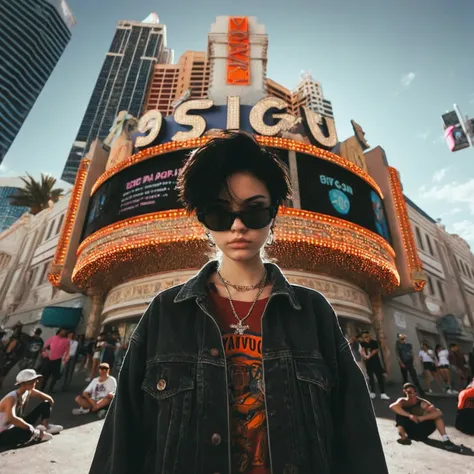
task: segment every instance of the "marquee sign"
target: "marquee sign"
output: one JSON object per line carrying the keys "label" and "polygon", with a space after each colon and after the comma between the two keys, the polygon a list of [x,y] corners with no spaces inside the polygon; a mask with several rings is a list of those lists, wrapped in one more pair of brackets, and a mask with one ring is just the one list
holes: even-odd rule
{"label": "marquee sign", "polygon": [[[337,136],[334,119],[327,117],[323,117],[306,106],[301,107],[301,118],[286,112],[288,106],[284,100],[274,97],[264,98],[251,107],[240,105],[240,96],[228,96],[227,106],[215,106],[212,99],[203,99],[189,100],[182,103],[175,109],[173,116],[163,117],[159,110],[151,110],[142,116],[138,125],[140,135],[136,140],[135,146],[141,148],[169,141],[183,141],[198,138],[211,130],[238,129],[256,133],[263,136],[281,136],[317,146],[330,151],[337,143]],[[169,130],[177,131],[170,135]]]}
{"label": "marquee sign", "polygon": [[230,17],[228,27],[228,46],[227,69],[227,85],[250,85],[250,52],[249,29],[248,17]]}

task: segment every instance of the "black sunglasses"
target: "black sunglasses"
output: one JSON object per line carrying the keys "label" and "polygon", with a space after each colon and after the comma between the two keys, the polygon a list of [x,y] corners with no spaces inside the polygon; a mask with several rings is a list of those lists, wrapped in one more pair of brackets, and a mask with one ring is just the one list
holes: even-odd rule
{"label": "black sunglasses", "polygon": [[222,209],[215,209],[210,211],[197,214],[198,219],[204,226],[210,230],[219,232],[229,230],[232,226],[236,218],[239,218],[246,227],[254,230],[263,228],[270,224],[271,220],[277,215],[277,207],[269,207],[267,208],[260,208],[250,209],[239,212],[233,212]]}

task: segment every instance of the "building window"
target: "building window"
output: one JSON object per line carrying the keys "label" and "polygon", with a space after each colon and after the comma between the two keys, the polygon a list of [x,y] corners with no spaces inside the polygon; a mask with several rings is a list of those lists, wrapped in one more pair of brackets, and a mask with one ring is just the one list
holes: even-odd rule
{"label": "building window", "polygon": [[428,248],[430,255],[434,256],[434,253],[432,243],[430,238],[428,234],[426,237]]}
{"label": "building window", "polygon": [[56,235],[60,233],[64,219],[65,215],[63,214],[62,214],[58,222],[58,224],[56,228]]}
{"label": "building window", "polygon": [[444,285],[440,282],[442,281],[437,280],[437,285],[439,294],[442,301],[445,302],[445,296],[443,286]]}
{"label": "building window", "polygon": [[415,231],[416,237],[418,244],[418,246],[422,249],[420,250],[424,250],[424,247],[423,242],[419,228],[415,227]]}
{"label": "building window", "polygon": [[428,281],[427,279],[428,286],[427,284],[428,289],[428,293],[431,295],[435,295],[433,283],[431,278],[432,277],[428,276]]}
{"label": "building window", "polygon": [[50,222],[47,233],[45,241],[48,241],[50,238],[53,230],[54,224],[54,220]]}

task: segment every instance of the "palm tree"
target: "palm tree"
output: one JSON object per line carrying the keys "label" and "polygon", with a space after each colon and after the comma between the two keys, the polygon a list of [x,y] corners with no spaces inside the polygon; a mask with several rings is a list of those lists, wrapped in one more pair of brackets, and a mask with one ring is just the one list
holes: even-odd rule
{"label": "palm tree", "polygon": [[56,203],[63,194],[64,190],[59,188],[53,189],[56,183],[56,179],[51,176],[41,174],[41,178],[40,182],[37,181],[27,173],[28,178],[21,178],[25,185],[24,188],[19,189],[15,194],[10,197],[10,203],[12,206],[27,207],[30,209],[30,213],[34,215],[49,207],[50,207],[50,202]]}

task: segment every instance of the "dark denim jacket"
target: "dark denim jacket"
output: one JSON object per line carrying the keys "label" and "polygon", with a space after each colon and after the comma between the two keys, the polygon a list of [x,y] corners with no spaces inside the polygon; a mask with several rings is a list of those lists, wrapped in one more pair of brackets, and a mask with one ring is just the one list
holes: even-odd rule
{"label": "dark denim jacket", "polygon": [[[121,370],[117,392],[105,422],[90,473],[95,474],[231,474],[226,363],[221,334],[217,323],[207,307],[207,278],[217,265],[212,261],[187,283],[160,293],[152,302],[140,322],[133,336]],[[277,266],[268,264],[267,268],[274,285],[266,311],[262,319],[262,348],[271,470],[272,474],[388,474],[373,410],[364,378],[342,333],[333,309],[321,294],[309,289],[289,284]]]}

